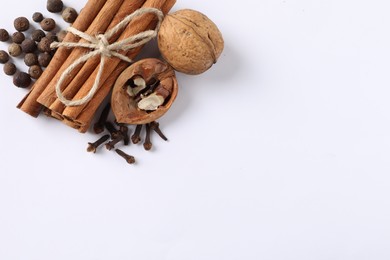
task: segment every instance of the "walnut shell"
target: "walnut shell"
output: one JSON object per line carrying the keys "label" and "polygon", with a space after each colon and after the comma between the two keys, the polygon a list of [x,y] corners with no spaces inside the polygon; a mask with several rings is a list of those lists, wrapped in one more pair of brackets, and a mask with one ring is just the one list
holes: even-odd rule
{"label": "walnut shell", "polygon": [[[166,63],[158,59],[152,58],[147,58],[139,61],[133,64],[121,73],[114,85],[111,100],[111,104],[112,110],[118,123],[133,124],[146,124],[155,121],[167,112],[176,98],[178,91],[178,85],[173,68]],[[154,111],[146,111],[139,108],[137,100],[129,95],[127,91],[129,78],[130,79],[136,76],[140,76],[147,82],[153,79],[159,80],[160,84],[167,84],[171,94],[166,97],[165,102]]]}
{"label": "walnut shell", "polygon": [[158,45],[161,53],[165,60],[176,70],[187,74],[194,75],[201,74],[210,68],[217,60],[223,51],[224,45],[222,34],[214,23],[206,16],[200,12],[188,9],[183,9],[166,16],[161,25],[158,35]]}

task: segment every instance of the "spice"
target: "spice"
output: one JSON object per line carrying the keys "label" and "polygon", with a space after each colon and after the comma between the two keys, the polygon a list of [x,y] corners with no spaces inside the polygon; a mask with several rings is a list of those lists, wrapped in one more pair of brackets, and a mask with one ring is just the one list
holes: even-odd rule
{"label": "spice", "polygon": [[45,37],[45,33],[44,31],[40,29],[37,29],[33,31],[31,35],[31,37],[34,41],[39,42],[40,42],[43,37]]}
{"label": "spice", "polygon": [[77,11],[74,8],[68,7],[67,8],[66,7],[62,13],[62,16],[65,22],[72,23],[75,21],[78,15]]}
{"label": "spice", "polygon": [[106,149],[110,151],[111,150],[115,148],[115,145],[124,139],[124,137],[121,133],[119,134],[115,137],[116,138],[112,140],[105,145]]}
{"label": "spice", "polygon": [[151,131],[150,124],[146,124],[146,131],[145,140],[143,145],[145,150],[149,151],[150,149],[151,151],[152,145],[150,137]]}
{"label": "spice", "polygon": [[159,127],[159,123],[155,121],[154,121],[150,123],[151,129],[155,131],[164,141],[168,141],[167,137],[163,134]]}
{"label": "spice", "polygon": [[27,53],[24,58],[24,62],[27,66],[31,67],[29,66],[37,65],[38,63],[38,56],[34,53]]}
{"label": "spice", "polygon": [[57,38],[59,42],[62,42],[66,36],[67,34],[67,33],[65,30],[61,30],[61,31],[57,33]]}
{"label": "spice", "polygon": [[43,14],[39,12],[35,12],[32,17],[32,20],[35,22],[39,23],[44,19]]}
{"label": "spice", "polygon": [[9,40],[9,34],[7,30],[5,29],[0,29],[0,41],[5,42]]}
{"label": "spice", "polygon": [[22,50],[20,46],[21,45],[15,44],[17,43],[13,43],[9,45],[8,50],[9,54],[14,57],[16,57],[22,54]]}
{"label": "spice", "polygon": [[36,51],[37,47],[37,46],[34,40],[30,39],[25,39],[21,44],[22,51],[25,53],[32,53]]}
{"label": "spice", "polygon": [[40,53],[38,56],[38,64],[43,67],[47,67],[49,65],[52,58],[52,57],[49,53],[45,52],[44,53]]}
{"label": "spice", "polygon": [[25,35],[21,32],[15,32],[12,36],[12,40],[14,43],[21,44],[25,39]]}
{"label": "spice", "polygon": [[50,12],[54,13],[58,13],[62,11],[63,7],[63,2],[60,0],[48,0],[47,3],[47,10]]}
{"label": "spice", "polygon": [[14,26],[16,30],[21,32],[26,31],[28,30],[30,25],[29,20],[25,17],[19,17],[14,20]]}
{"label": "spice", "polygon": [[105,127],[109,132],[111,136],[111,139],[113,139],[117,138],[120,134],[120,133],[111,122],[105,122]]}
{"label": "spice", "polygon": [[138,125],[137,124],[135,132],[132,136],[131,139],[134,145],[135,144],[136,144],[140,142],[141,140],[140,134],[142,129],[143,124],[142,126],[142,124]]}
{"label": "spice", "polygon": [[88,143],[88,146],[87,151],[90,152],[96,153],[97,148],[105,142],[110,138],[110,135],[105,135],[103,136],[95,142],[93,143]]}
{"label": "spice", "polygon": [[18,71],[18,72],[15,73],[13,77],[13,84],[18,87],[23,88],[24,88],[28,87],[31,83],[31,78],[28,73]]}
{"label": "spice", "polygon": [[5,74],[11,76],[15,74],[17,70],[17,69],[14,63],[10,62],[8,62],[4,65],[3,69]]}
{"label": "spice", "polygon": [[3,50],[0,50],[0,63],[4,64],[9,61],[9,56],[7,52]]}
{"label": "spice", "polygon": [[108,103],[104,108],[97,122],[95,123],[93,128],[95,133],[98,134],[103,132],[105,127],[105,124],[107,120],[110,110],[110,103]]}
{"label": "spice", "polygon": [[134,156],[129,155],[122,151],[123,150],[117,149],[114,151],[120,156],[125,159],[128,164],[134,164],[136,162]]}
{"label": "spice", "polygon": [[45,31],[50,31],[54,30],[56,26],[56,21],[55,23],[54,19],[50,18],[46,18],[44,19],[40,22],[41,28]]}
{"label": "spice", "polygon": [[39,43],[38,44],[38,50],[43,53],[44,52],[48,52],[48,54],[52,50],[50,46],[53,41],[53,40],[46,37],[43,37]]}
{"label": "spice", "polygon": [[28,72],[31,77],[31,78],[36,79],[37,79],[41,76],[42,72],[43,72],[41,67],[38,65],[34,65],[30,67]]}
{"label": "spice", "polygon": [[120,126],[120,131],[123,137],[124,145],[128,145],[130,144],[130,140],[129,129],[128,127],[122,124]]}

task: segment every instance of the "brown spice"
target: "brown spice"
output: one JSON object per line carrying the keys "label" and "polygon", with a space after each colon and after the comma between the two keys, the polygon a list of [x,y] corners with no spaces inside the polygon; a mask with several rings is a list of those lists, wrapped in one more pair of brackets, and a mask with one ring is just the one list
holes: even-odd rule
{"label": "brown spice", "polygon": [[42,41],[40,40],[46,36],[44,31],[40,29],[37,29],[33,31],[31,37],[34,41],[38,42]]}
{"label": "brown spice", "polygon": [[5,42],[9,40],[9,34],[7,30],[5,29],[0,29],[0,41]]}
{"label": "brown spice", "polygon": [[21,45],[15,44],[17,43],[13,43],[9,45],[8,50],[9,54],[14,57],[17,57],[21,55],[22,54],[22,50],[20,46]]}
{"label": "brown spice", "polygon": [[39,12],[35,12],[32,17],[33,21],[38,23],[42,21],[44,19],[43,14]]}
{"label": "brown spice", "polygon": [[50,31],[54,30],[56,26],[56,21],[55,23],[54,19],[50,18],[46,18],[44,19],[40,22],[41,28],[45,31]]}
{"label": "brown spice", "polygon": [[63,7],[63,2],[60,0],[48,0],[47,2],[47,6],[46,6],[48,11],[54,13],[58,13],[62,11]]}
{"label": "brown spice", "polygon": [[31,78],[28,73],[18,71],[18,72],[15,73],[13,77],[13,84],[18,87],[23,88],[27,88],[31,83]]}
{"label": "brown spice", "polygon": [[8,62],[4,65],[3,69],[5,74],[11,76],[15,74],[17,70],[17,69],[14,63],[10,62]]}
{"label": "brown spice", "polygon": [[0,50],[0,63],[4,64],[9,61],[9,56],[7,52],[3,50]]}
{"label": "brown spice", "polygon": [[38,56],[34,53],[27,53],[24,58],[24,63],[28,66],[37,65],[38,63]]}
{"label": "brown spice", "polygon": [[52,58],[52,57],[49,53],[45,52],[44,53],[40,53],[38,56],[38,61],[39,65],[43,67],[47,67],[49,64]]}
{"label": "brown spice", "polygon": [[26,31],[28,30],[30,25],[29,20],[25,17],[19,17],[14,20],[14,26],[16,30],[21,32]]}
{"label": "brown spice", "polygon": [[38,50],[43,53],[46,52],[51,52],[51,50],[52,50],[50,46],[53,41],[53,40],[46,37],[43,37],[39,43],[38,44]]}
{"label": "brown spice", "polygon": [[15,32],[12,36],[12,40],[14,43],[21,44],[25,39],[25,35],[21,32]]}
{"label": "brown spice", "polygon": [[34,65],[30,67],[28,72],[31,77],[31,78],[36,79],[37,79],[41,76],[42,72],[43,72],[41,67],[38,65]]}
{"label": "brown spice", "polygon": [[34,40],[30,39],[25,39],[21,44],[22,51],[25,53],[32,53],[36,51],[37,47],[37,46]]}
{"label": "brown spice", "polygon": [[68,7],[67,8],[66,7],[62,13],[62,16],[65,22],[69,23],[73,23],[76,19],[78,15],[77,11],[74,8]]}

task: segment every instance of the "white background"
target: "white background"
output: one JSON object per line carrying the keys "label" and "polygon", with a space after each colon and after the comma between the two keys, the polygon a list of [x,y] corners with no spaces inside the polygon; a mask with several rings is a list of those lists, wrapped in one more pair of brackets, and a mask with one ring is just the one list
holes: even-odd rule
{"label": "white background", "polygon": [[[154,150],[146,153],[141,146],[132,145],[123,149],[137,157],[138,165],[130,166],[114,153],[101,150],[95,155],[86,152],[86,143],[98,139],[93,133],[82,134],[44,116],[35,119],[14,108],[27,91],[13,86],[11,78],[1,73],[0,116],[1,120],[0,181],[0,259],[5,260],[234,260],[287,260],[338,259],[347,260],[390,259],[390,102],[390,36],[389,2],[385,0],[326,0],[198,1],[180,0],[173,9],[192,8],[207,14],[219,27],[225,38],[225,49],[218,63],[206,73],[196,77],[178,74],[180,93],[171,110],[159,122],[170,141],[166,143],[154,136]],[[13,18],[23,15],[30,17],[34,11],[45,11],[45,0],[29,1],[2,2],[1,26],[12,30]],[[69,5],[81,8],[85,1],[65,1]]]}

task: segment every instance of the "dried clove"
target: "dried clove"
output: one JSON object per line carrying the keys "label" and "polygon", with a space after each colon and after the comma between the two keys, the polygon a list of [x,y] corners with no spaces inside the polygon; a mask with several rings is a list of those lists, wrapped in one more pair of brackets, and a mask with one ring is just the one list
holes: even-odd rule
{"label": "dried clove", "polygon": [[146,124],[145,127],[146,125],[146,132],[145,141],[143,145],[145,150],[149,151],[149,149],[150,151],[152,147],[151,138],[150,140],[150,135],[151,129],[150,124]]}
{"label": "dried clove", "polygon": [[119,155],[125,159],[128,164],[133,164],[135,163],[135,159],[134,156],[129,155],[124,152],[121,150],[120,149],[116,149],[115,152]]}
{"label": "dried clove", "polygon": [[103,132],[104,130],[105,124],[107,120],[110,110],[110,103],[108,103],[104,108],[97,122],[95,123],[93,128],[95,133],[98,134]]}
{"label": "dried clove", "polygon": [[109,149],[109,151],[115,148],[115,145],[124,139],[124,136],[121,134],[119,135],[114,139],[109,142],[105,145],[108,151]]}
{"label": "dried clove", "polygon": [[111,136],[112,141],[113,140],[115,139],[120,135],[121,135],[120,131],[118,131],[112,123],[107,121],[104,125],[105,125],[105,127],[109,132]]}
{"label": "dried clove", "polygon": [[93,143],[88,143],[88,146],[87,151],[90,152],[96,153],[97,148],[109,139],[110,137],[109,135],[105,135],[103,136],[95,142]]}
{"label": "dried clove", "polygon": [[130,143],[130,139],[129,128],[126,126],[122,124],[120,124],[120,132],[121,132],[123,137],[124,145],[129,145]]}
{"label": "dried clove", "polygon": [[141,140],[140,135],[142,128],[143,125],[141,124],[139,125],[137,125],[136,128],[135,132],[132,136],[131,139],[134,145],[135,144],[136,144],[140,142]]}
{"label": "dried clove", "polygon": [[155,131],[164,141],[168,141],[167,137],[164,135],[159,127],[159,123],[155,121],[154,121],[150,123],[151,129]]}

